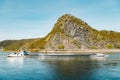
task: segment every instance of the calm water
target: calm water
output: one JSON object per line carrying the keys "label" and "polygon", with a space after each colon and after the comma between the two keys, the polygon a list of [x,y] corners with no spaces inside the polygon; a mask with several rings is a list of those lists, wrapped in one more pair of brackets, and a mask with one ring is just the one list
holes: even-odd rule
{"label": "calm water", "polygon": [[0,52],[0,80],[120,80],[120,53],[111,53],[109,57],[105,59],[106,58],[97,58],[79,57],[35,57],[17,58],[7,58],[5,52]]}

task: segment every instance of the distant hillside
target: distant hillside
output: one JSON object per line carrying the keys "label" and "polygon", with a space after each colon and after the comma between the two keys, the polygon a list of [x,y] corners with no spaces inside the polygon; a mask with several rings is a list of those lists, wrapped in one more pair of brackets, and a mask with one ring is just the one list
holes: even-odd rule
{"label": "distant hillside", "polygon": [[95,29],[94,29],[85,22],[80,19],[73,16],[69,14],[66,14],[60,17],[52,30],[46,37],[42,38],[35,39],[19,40],[7,40],[0,42],[0,47],[3,47],[5,51],[6,50],[16,50],[20,48],[24,48],[30,50],[37,51],[42,49],[53,50],[62,50],[79,49],[107,49],[120,48],[120,33],[118,32],[102,30],[103,31],[99,31]]}

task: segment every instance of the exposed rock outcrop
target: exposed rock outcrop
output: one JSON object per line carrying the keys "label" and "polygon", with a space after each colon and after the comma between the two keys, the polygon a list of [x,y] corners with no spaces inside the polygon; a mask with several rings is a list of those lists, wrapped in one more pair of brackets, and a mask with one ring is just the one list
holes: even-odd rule
{"label": "exposed rock outcrop", "polygon": [[[99,31],[92,28],[85,22],[80,19],[77,18],[68,14],[67,14],[63,15],[63,16],[59,18],[52,31],[51,31],[46,38],[47,39],[46,41],[45,48],[50,49],[56,49],[54,50],[58,49],[62,49],[58,46],[63,46],[62,50],[63,49],[67,50],[70,49],[96,49],[113,48],[118,48],[120,43],[119,44],[120,38],[117,37],[119,36],[114,37],[114,38],[118,40],[118,42],[110,40],[112,39],[110,38],[113,38],[113,34],[117,34],[120,35],[120,33],[116,33],[112,31],[107,31],[106,35],[105,33],[104,35],[105,31]],[[108,36],[110,37],[107,37]]]}

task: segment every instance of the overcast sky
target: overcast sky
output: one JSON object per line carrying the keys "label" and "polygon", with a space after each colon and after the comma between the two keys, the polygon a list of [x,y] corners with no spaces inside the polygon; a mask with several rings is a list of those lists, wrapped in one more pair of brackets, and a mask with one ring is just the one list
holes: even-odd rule
{"label": "overcast sky", "polygon": [[81,19],[86,22],[94,28],[99,30],[103,30],[103,29],[107,30],[111,30],[120,32],[120,0],[0,0],[0,41],[8,39],[20,39],[44,37],[45,36],[50,32],[56,22],[58,18],[66,13],[73,15]]}

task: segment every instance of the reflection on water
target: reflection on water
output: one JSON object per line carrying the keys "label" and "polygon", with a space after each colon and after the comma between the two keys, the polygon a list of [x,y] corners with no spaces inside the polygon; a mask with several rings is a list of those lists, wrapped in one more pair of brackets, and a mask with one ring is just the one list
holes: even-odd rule
{"label": "reflection on water", "polygon": [[50,61],[48,60],[52,61],[56,60],[55,61],[57,60],[68,61],[76,60],[83,61],[99,61],[97,62],[101,61],[99,62],[103,61],[106,61],[106,57],[85,57],[81,56],[83,57],[78,56],[80,57],[72,56],[67,56],[63,57],[62,55],[62,57],[58,56],[54,57],[56,56],[40,56],[42,57],[38,57],[37,56],[38,60],[43,61]]}
{"label": "reflection on water", "polygon": [[99,62],[105,61],[106,59],[107,58],[102,58],[98,57],[94,58],[96,57],[92,58],[88,57],[43,57],[45,58],[41,57],[38,57],[38,60],[46,63],[55,67],[54,72],[60,76],[60,80],[64,79],[67,80],[73,80],[73,79],[77,80],[82,79],[83,76],[86,75],[91,74],[89,73],[95,69],[95,68],[99,68],[99,64],[96,63],[96,61]]}
{"label": "reflection on water", "polygon": [[93,61],[106,61],[106,57],[91,57],[89,58]]}
{"label": "reflection on water", "polygon": [[24,57],[7,57],[7,60],[9,64],[17,67],[22,67],[24,61]]}
{"label": "reflection on water", "polygon": [[1,65],[0,66],[0,80],[10,80],[8,79],[15,80],[120,80],[120,72],[119,74],[120,66],[120,54],[118,53],[114,54],[110,54],[110,56],[106,58],[100,57],[87,57],[69,56],[63,57],[65,56],[60,57],[56,56],[57,57],[47,57],[33,56],[24,58],[22,57],[1,58],[0,59],[0,64],[3,64]]}

